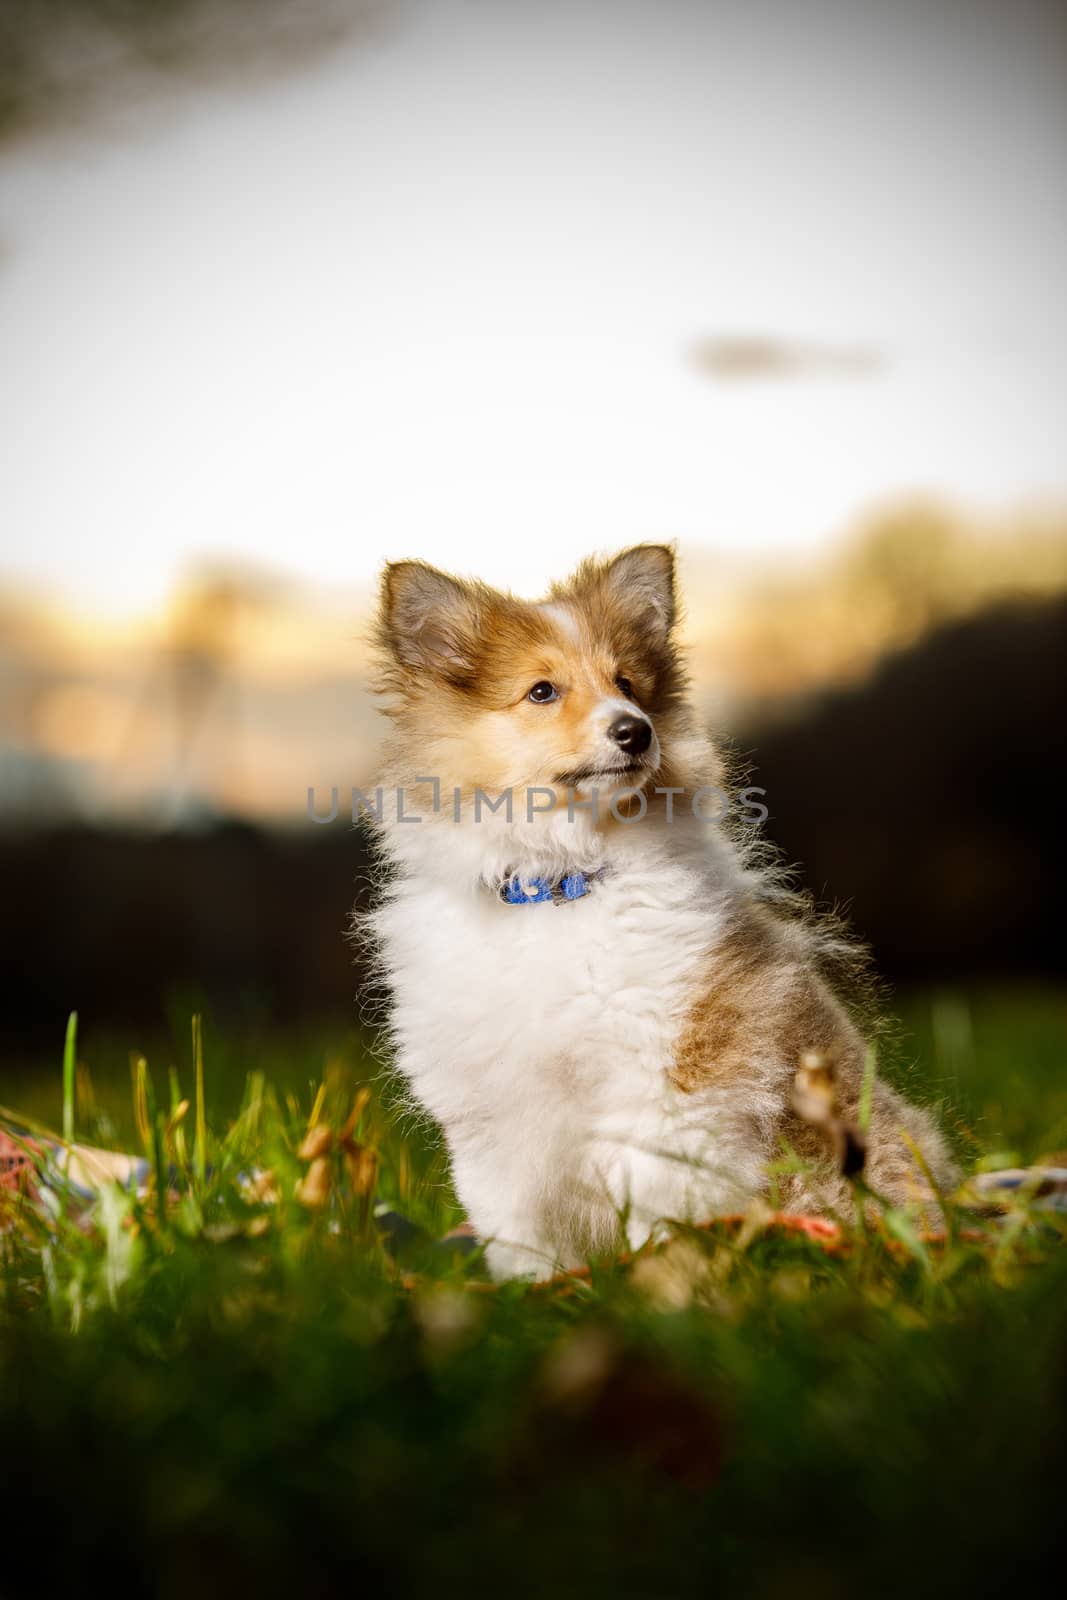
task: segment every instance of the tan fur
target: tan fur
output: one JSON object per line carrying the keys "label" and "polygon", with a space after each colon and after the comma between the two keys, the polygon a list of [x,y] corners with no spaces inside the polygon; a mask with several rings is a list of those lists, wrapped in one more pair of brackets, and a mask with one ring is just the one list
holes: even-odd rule
{"label": "tan fur", "polygon": [[[742,1099],[749,1087],[766,1086],[769,1066],[788,1105],[791,1078],[807,1054],[816,1053],[832,1067],[841,1116],[854,1122],[858,1114],[868,1047],[863,1035],[817,969],[805,928],[782,923],[757,903],[740,907],[732,928],[716,951],[715,969],[706,989],[696,997],[679,1040],[671,1070],[672,1081],[691,1094],[713,1085],[732,1087]],[[904,1134],[918,1146],[940,1190],[952,1188],[956,1170],[931,1117],[876,1079],[871,1110],[865,1178],[871,1189],[893,1201],[930,1200],[929,1191]],[[812,1169],[804,1174],[787,1174],[778,1181],[779,1198],[789,1209],[843,1209],[850,1203],[847,1185],[832,1165],[824,1136],[788,1109],[774,1133]]]}

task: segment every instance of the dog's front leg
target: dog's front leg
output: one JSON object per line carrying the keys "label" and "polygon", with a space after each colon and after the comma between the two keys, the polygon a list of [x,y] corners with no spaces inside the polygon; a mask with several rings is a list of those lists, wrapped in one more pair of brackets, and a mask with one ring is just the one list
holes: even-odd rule
{"label": "dog's front leg", "polygon": [[562,1268],[552,1248],[544,1243],[523,1243],[499,1233],[489,1241],[486,1251],[486,1259],[493,1278],[499,1281],[521,1277],[531,1281],[545,1281]]}
{"label": "dog's front leg", "polygon": [[454,1164],[457,1191],[478,1237],[486,1242],[486,1259],[493,1279],[522,1278],[544,1281],[560,1269],[560,1252],[540,1222],[537,1205],[523,1202],[514,1190],[509,1191],[502,1174],[483,1171],[479,1163],[471,1173],[460,1160]]}

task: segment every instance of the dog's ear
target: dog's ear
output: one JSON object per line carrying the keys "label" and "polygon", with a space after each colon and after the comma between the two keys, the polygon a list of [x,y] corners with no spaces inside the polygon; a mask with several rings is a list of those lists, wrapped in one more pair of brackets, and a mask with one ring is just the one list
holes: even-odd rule
{"label": "dog's ear", "polygon": [[475,645],[478,636],[479,608],[476,596],[470,587],[422,561],[404,561],[387,564],[382,579],[378,637],[400,665],[413,672],[429,672],[453,682],[462,682],[473,674]]}
{"label": "dog's ear", "polygon": [[665,644],[677,616],[674,553],[668,545],[642,544],[626,550],[605,565],[604,574],[609,589],[626,610],[627,615],[641,627],[656,644]]}

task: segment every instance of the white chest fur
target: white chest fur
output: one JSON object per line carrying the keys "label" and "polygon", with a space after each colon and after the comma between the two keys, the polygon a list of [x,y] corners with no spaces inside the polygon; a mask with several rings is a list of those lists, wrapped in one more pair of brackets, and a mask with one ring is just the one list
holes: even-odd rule
{"label": "white chest fur", "polygon": [[757,1182],[721,1094],[683,1095],[672,1086],[668,1068],[697,985],[707,974],[721,926],[720,898],[692,864],[660,859],[647,868],[630,860],[581,899],[569,904],[506,905],[480,885],[462,889],[440,877],[402,879],[375,916],[375,932],[394,994],[393,1031],[400,1066],[416,1098],[439,1120],[448,1138],[459,1194],[479,1234],[492,1240],[489,1260],[496,1274],[549,1272],[613,1241],[621,1227],[632,1245],[644,1239],[657,1219],[717,1207]]}

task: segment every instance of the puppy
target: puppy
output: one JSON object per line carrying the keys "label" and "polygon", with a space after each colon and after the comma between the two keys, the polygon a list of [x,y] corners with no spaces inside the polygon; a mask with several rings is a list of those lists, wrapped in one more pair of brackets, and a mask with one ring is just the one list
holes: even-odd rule
{"label": "puppy", "polygon": [[[391,994],[391,1042],[413,1096],[444,1128],[459,1194],[497,1276],[546,1276],[623,1242],[637,1247],[666,1219],[708,1220],[766,1193],[791,1210],[849,1209],[848,1187],[820,1134],[793,1109],[795,1075],[814,1052],[833,1075],[841,1122],[858,1117],[868,1043],[824,971],[841,948],[721,822],[723,765],[693,712],[678,646],[674,562],[669,547],[642,544],[606,562],[589,561],[535,604],[406,560],[384,571],[377,634],[392,730],[384,754],[375,822],[392,870],[368,929]],[[867,1130],[866,1182],[891,1203],[931,1200],[915,1150],[940,1188],[952,1182],[952,1167],[932,1118],[876,1080]]]}

